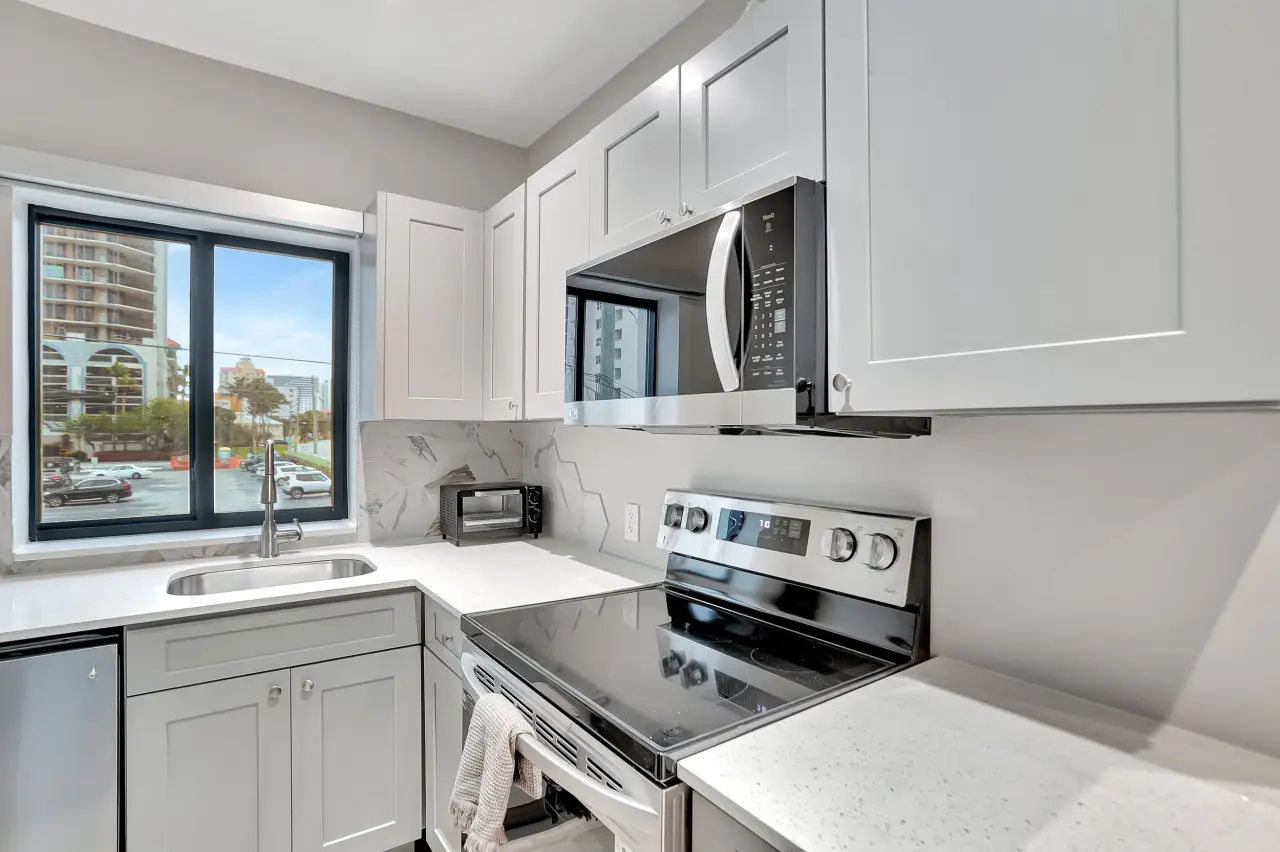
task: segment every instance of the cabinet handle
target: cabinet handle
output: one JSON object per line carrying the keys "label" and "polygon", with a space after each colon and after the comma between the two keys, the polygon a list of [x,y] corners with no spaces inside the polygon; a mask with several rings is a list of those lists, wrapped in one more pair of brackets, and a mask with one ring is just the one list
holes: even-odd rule
{"label": "cabinet handle", "polygon": [[681,216],[688,216],[693,215],[694,211],[688,204],[687,202],[683,201],[681,203]]}
{"label": "cabinet handle", "polygon": [[309,693],[313,690],[315,685],[313,680],[309,679],[305,679],[302,684],[302,692]]}
{"label": "cabinet handle", "polygon": [[672,220],[670,216],[664,210],[660,209],[657,213],[657,221],[661,224],[666,224],[671,222]]}
{"label": "cabinet handle", "polygon": [[448,645],[452,643],[454,638],[452,634],[440,634],[438,638],[442,644]]}
{"label": "cabinet handle", "polygon": [[269,699],[278,699],[282,696],[283,690],[281,686],[274,685],[269,688]]}

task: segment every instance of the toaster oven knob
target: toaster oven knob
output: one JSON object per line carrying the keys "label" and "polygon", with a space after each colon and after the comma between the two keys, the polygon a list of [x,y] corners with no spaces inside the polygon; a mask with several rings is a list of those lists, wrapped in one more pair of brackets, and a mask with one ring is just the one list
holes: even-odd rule
{"label": "toaster oven knob", "polygon": [[697,507],[692,507],[687,510],[685,517],[685,527],[695,533],[703,531],[707,527],[708,521],[708,514],[704,509]]}
{"label": "toaster oven knob", "polygon": [[531,523],[536,524],[540,521],[542,512],[538,506],[531,504],[527,510],[528,519]]}
{"label": "toaster oven knob", "polygon": [[827,558],[835,562],[845,562],[851,559],[856,550],[856,540],[854,535],[850,530],[838,527],[829,531],[824,538],[824,547]]}
{"label": "toaster oven knob", "polygon": [[660,662],[662,675],[665,677],[673,677],[679,674],[684,664],[685,660],[683,655],[675,651],[670,651]]}
{"label": "toaster oven knob", "polygon": [[684,507],[679,504],[672,503],[665,505],[663,521],[664,526],[675,528],[682,526],[684,511]]}
{"label": "toaster oven knob", "polygon": [[890,536],[877,532],[869,537],[868,545],[865,563],[869,568],[876,570],[886,570],[892,566],[897,557],[897,545]]}

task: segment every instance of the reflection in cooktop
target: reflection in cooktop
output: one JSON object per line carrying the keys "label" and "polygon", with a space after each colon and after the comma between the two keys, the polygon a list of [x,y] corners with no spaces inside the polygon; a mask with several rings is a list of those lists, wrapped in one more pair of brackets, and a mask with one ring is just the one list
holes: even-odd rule
{"label": "reflection in cooktop", "polygon": [[473,616],[475,622],[487,633],[507,645],[609,719],[660,749],[666,750],[734,724],[739,721],[863,677],[886,667],[886,663],[720,606],[660,586]]}

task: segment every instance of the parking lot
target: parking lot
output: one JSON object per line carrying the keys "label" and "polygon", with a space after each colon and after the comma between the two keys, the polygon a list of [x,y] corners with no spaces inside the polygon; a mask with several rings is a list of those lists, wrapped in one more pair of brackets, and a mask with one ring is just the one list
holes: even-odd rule
{"label": "parking lot", "polygon": [[[128,481],[133,491],[134,497],[115,504],[93,503],[69,505],[57,508],[43,507],[43,520],[51,522],[184,514],[190,511],[188,490],[190,481],[189,472],[145,465],[153,472],[150,477]],[[257,511],[261,509],[260,496],[261,478],[237,469],[215,470],[215,507],[218,512]],[[277,508],[332,506],[331,494],[309,495],[296,500],[280,494],[277,499]],[[74,482],[83,478],[86,471],[70,474]]]}

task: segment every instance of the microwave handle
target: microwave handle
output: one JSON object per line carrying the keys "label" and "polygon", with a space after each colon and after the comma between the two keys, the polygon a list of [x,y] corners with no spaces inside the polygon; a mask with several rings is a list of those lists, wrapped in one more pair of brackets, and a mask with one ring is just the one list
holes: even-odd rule
{"label": "microwave handle", "polygon": [[713,246],[707,274],[706,303],[707,328],[714,362],[723,391],[736,391],[739,387],[739,372],[733,356],[733,344],[730,339],[727,309],[727,279],[735,241],[741,224],[741,210],[731,210],[724,215]]}
{"label": "microwave handle", "polygon": [[[657,837],[659,817],[656,811],[642,803],[617,792],[590,777],[532,736],[523,734],[516,738],[516,750],[541,771],[550,777],[577,799],[603,824],[637,851],[657,847],[653,845]],[[477,696],[485,695],[489,690],[482,687],[475,673],[476,656],[465,651],[459,661],[469,690]]]}

